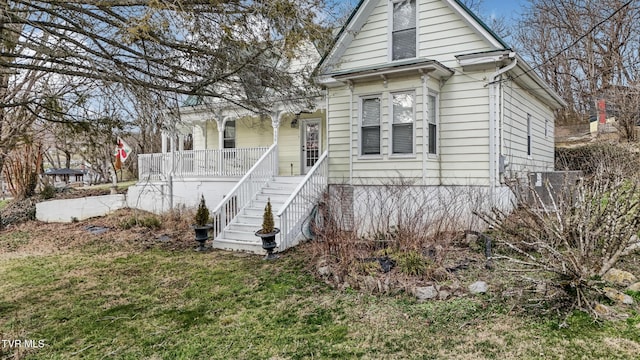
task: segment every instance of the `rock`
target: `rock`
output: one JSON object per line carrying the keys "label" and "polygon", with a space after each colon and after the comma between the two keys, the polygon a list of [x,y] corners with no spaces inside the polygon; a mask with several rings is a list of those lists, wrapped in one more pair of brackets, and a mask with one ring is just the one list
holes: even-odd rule
{"label": "rock", "polygon": [[488,290],[488,285],[486,282],[482,281],[477,281],[467,287],[469,288],[470,293],[475,294],[482,294],[487,292]]}
{"label": "rock", "polygon": [[626,271],[621,270],[612,268],[603,276],[603,279],[608,282],[620,286],[628,286],[638,281],[636,277],[632,274]]}
{"label": "rock", "polygon": [[609,316],[614,312],[607,306],[599,303],[595,305],[594,310],[599,316],[601,316],[605,317]]}
{"label": "rock", "polygon": [[636,292],[640,292],[640,282],[636,282],[628,287],[627,290],[633,291]]}
{"label": "rock", "polygon": [[419,287],[415,288],[414,294],[419,301],[424,301],[436,298],[438,296],[438,292],[434,286],[429,286],[425,287]]}
{"label": "rock", "polygon": [[632,297],[623,293],[620,292],[615,289],[611,288],[604,288],[605,294],[606,297],[618,303],[620,303],[628,305],[632,305],[634,302]]}
{"label": "rock", "polygon": [[450,291],[443,289],[441,289],[438,293],[438,299],[441,300],[445,300],[449,298],[451,294]]}
{"label": "rock", "polygon": [[327,276],[331,275],[331,270],[330,266],[322,266],[317,269],[319,275],[324,277]]}

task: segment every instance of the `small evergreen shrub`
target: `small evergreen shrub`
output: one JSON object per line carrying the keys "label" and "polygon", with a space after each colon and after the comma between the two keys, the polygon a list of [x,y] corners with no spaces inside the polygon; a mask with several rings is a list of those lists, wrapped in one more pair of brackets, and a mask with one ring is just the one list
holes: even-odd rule
{"label": "small evergreen shrub", "polygon": [[201,199],[195,216],[195,224],[198,226],[206,226],[209,222],[210,214],[203,195],[201,195]]}

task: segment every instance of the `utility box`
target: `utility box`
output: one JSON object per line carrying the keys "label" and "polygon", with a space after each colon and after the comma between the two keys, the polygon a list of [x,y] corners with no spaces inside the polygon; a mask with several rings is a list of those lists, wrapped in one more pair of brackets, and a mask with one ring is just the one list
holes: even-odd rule
{"label": "utility box", "polygon": [[529,174],[530,199],[529,200],[532,205],[537,204],[538,200],[532,197],[535,195],[544,206],[553,207],[554,201],[557,206],[561,200],[566,199],[566,195],[575,196],[575,188],[582,180],[583,176],[582,171],[553,171],[549,172],[535,172]]}

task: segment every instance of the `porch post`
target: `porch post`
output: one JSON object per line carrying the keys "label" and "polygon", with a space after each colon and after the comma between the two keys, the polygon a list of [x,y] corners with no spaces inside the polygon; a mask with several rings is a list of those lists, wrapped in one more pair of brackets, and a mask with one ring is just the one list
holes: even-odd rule
{"label": "porch post", "polygon": [[279,172],[279,150],[277,145],[278,143],[279,128],[281,120],[283,113],[281,110],[277,110],[272,113],[273,140],[273,142],[276,146],[276,153],[275,157],[274,166],[275,175],[277,176]]}
{"label": "porch post", "polygon": [[167,135],[165,131],[162,131],[161,134],[161,141],[162,143],[161,148],[161,152],[163,153],[167,153],[168,144],[167,141]]}
{"label": "porch post", "polygon": [[273,134],[273,143],[276,144],[278,143],[278,139],[279,129],[280,124],[283,113],[281,110],[277,110],[273,112],[271,116],[272,120]]}
{"label": "porch post", "polygon": [[183,150],[184,152],[184,138],[185,138],[184,134],[179,134],[178,137],[178,151],[182,152]]}

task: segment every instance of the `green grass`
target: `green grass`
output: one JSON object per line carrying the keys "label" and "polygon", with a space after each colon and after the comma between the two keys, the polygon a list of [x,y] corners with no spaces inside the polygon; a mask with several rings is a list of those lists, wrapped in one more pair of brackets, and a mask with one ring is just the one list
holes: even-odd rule
{"label": "green grass", "polygon": [[10,200],[0,200],[0,210],[2,210],[4,208],[9,204]]}
{"label": "green grass", "polygon": [[[0,347],[0,358],[53,359],[151,358],[156,359],[408,359],[580,359],[585,358],[634,359],[640,349],[640,315],[635,314],[625,321],[600,323],[580,312],[565,318],[514,315],[495,297],[468,297],[445,301],[419,303],[404,295],[388,297],[332,289],[309,274],[301,252],[289,252],[276,261],[266,262],[259,257],[220,252],[167,251],[154,249],[128,254],[113,250],[95,251],[89,246],[57,255],[0,258],[0,338],[4,340],[25,339],[44,340],[44,347],[32,349]],[[0,240],[24,243],[27,232],[1,233]]]}

